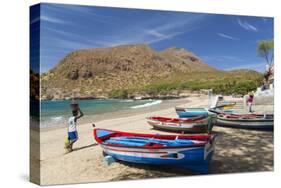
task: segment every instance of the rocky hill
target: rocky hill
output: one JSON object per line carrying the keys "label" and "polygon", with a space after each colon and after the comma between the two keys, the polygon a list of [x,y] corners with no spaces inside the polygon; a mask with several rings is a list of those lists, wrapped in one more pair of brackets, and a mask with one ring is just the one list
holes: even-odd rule
{"label": "rocky hill", "polygon": [[135,90],[136,91],[153,82],[167,77],[172,73],[183,73],[199,71],[202,72],[212,72],[217,70],[202,62],[196,55],[184,49],[175,47],[164,50],[160,52],[155,51],[147,45],[141,44],[139,45],[125,45],[108,48],[98,48],[75,51],[69,54],[63,59],[52,69],[48,72],[41,75],[41,98],[46,99],[71,97],[74,91],[77,95],[85,97],[102,96],[107,96],[111,91],[121,89]]}
{"label": "rocky hill", "polygon": [[[87,49],[75,51],[69,54],[64,58],[51,70],[41,75],[41,99],[59,99],[68,98],[73,96],[82,98],[105,97],[112,96],[121,91],[126,94],[134,95],[138,93],[146,93],[154,85],[164,80],[174,80],[175,77],[181,81],[185,80],[187,75],[199,74],[202,78],[205,75],[216,75],[219,71],[203,62],[201,59],[191,52],[181,48],[172,47],[159,52],[155,51],[147,45],[143,44],[136,45],[124,45],[107,48],[101,48]],[[230,73],[231,76],[239,73]],[[247,73],[242,72],[242,76]]]}

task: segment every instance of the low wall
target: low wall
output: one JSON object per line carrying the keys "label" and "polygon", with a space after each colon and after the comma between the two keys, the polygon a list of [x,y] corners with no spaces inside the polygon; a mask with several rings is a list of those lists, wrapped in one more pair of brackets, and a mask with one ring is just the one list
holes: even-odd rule
{"label": "low wall", "polygon": [[273,105],[274,103],[274,96],[255,96],[254,99],[254,104],[257,105]]}

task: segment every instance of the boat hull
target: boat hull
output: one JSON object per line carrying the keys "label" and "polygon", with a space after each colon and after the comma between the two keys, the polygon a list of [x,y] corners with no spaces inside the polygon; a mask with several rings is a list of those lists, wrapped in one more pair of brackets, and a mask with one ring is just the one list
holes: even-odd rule
{"label": "boat hull", "polygon": [[269,130],[273,130],[273,127],[274,123],[273,119],[264,119],[260,118],[250,119],[229,118],[223,117],[218,116],[216,125],[219,126],[236,128],[249,129],[254,129]]}
{"label": "boat hull", "polygon": [[[164,165],[176,167],[180,168],[184,168],[195,171],[201,173],[208,173],[209,164],[214,154],[215,148],[215,135],[210,136],[206,135],[195,135],[195,137],[209,137],[209,139],[204,141],[197,141],[195,145],[186,145],[178,147],[166,147],[154,148],[150,147],[146,148],[145,147],[119,146],[105,144],[103,140],[110,139],[110,135],[106,133],[99,134],[98,131],[103,131],[103,129],[94,129],[94,136],[96,140],[102,148],[105,154],[111,156],[117,160],[131,163],[135,163],[153,165]],[[165,138],[169,137],[175,139],[180,136],[180,139],[184,139],[181,137],[187,137],[184,135],[164,135]],[[118,135],[122,135],[122,132],[117,132]],[[109,132],[112,130],[104,130]],[[136,134],[137,137],[141,134]],[[157,140],[160,136],[158,135]],[[152,137],[156,135],[151,135]],[[104,139],[102,138],[107,137]]]}
{"label": "boat hull", "polygon": [[132,163],[146,164],[153,165],[165,165],[169,166],[182,167],[202,173],[208,173],[209,163],[213,157],[214,151],[214,144],[206,146],[205,147],[177,149],[160,149],[156,150],[128,148],[122,148],[120,151],[120,148],[113,147],[102,145],[105,155],[109,155],[118,160],[127,162]]}
{"label": "boat hull", "polygon": [[208,116],[208,110],[204,108],[188,108],[184,109],[176,108],[176,112],[179,117],[182,118],[187,118],[201,116]]}
{"label": "boat hull", "polygon": [[206,118],[199,122],[175,122],[169,121],[171,122],[157,120],[152,118],[147,118],[147,120],[148,124],[152,126],[153,128],[162,130],[178,132],[198,133],[206,133],[212,129],[212,125],[209,125],[209,119],[207,116]]}

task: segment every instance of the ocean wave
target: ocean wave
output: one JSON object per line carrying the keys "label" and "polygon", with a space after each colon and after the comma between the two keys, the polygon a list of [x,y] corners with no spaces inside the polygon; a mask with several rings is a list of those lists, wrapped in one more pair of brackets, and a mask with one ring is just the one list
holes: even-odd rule
{"label": "ocean wave", "polygon": [[64,120],[64,117],[62,116],[59,116],[55,117],[51,117],[51,120],[55,121],[59,121]]}
{"label": "ocean wave", "polygon": [[121,100],[120,102],[128,103],[129,102],[134,102],[134,100],[133,99],[130,99],[126,100]]}
{"label": "ocean wave", "polygon": [[67,123],[66,118],[63,116],[53,116],[55,117],[50,117],[41,119],[40,126],[40,128],[57,127],[55,126],[62,125],[66,125]]}
{"label": "ocean wave", "polygon": [[139,108],[147,107],[155,105],[162,103],[162,100],[157,100],[152,102],[151,102],[143,104],[144,105],[139,105],[131,107],[132,108],[134,109]]}

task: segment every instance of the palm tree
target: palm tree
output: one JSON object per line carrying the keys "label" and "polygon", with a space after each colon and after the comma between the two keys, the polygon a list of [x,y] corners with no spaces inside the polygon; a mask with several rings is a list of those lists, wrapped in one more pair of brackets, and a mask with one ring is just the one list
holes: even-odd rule
{"label": "palm tree", "polygon": [[270,40],[262,40],[258,41],[258,43],[257,52],[259,56],[265,58],[268,65],[271,66],[273,64],[274,60],[274,43],[272,39]]}

